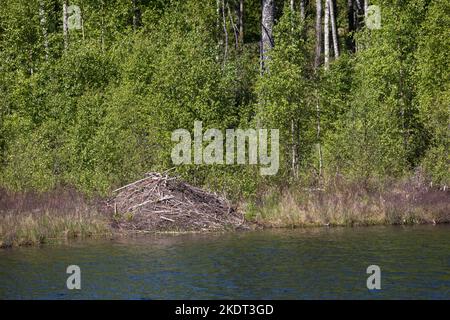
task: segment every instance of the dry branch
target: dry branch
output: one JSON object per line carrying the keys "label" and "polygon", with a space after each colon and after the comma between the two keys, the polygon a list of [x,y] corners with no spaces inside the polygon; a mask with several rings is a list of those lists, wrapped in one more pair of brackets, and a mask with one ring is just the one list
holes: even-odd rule
{"label": "dry branch", "polygon": [[247,228],[243,216],[237,212],[226,199],[197,187],[192,186],[174,177],[170,177],[166,173],[149,172],[145,178],[135,181],[115,190],[115,196],[107,201],[107,206],[114,215],[114,226],[120,229],[127,230],[154,231],[167,231],[171,230],[182,231],[209,231],[242,228]]}

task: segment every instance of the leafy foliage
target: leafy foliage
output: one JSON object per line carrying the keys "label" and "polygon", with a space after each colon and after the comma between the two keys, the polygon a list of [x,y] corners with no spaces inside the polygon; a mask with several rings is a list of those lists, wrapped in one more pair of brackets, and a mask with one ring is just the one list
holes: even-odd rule
{"label": "leafy foliage", "polygon": [[[450,8],[447,0],[373,1],[383,9],[381,30],[357,29],[357,53],[345,52],[332,62],[328,70],[314,70],[313,2],[308,2],[305,21],[301,18],[298,8],[292,12],[287,4],[278,3],[274,36],[275,47],[271,50],[267,71],[260,75],[258,45],[260,28],[258,0],[245,2],[243,43],[238,43],[235,11],[238,1],[229,0],[219,17],[215,1],[173,1],[147,0],[137,1],[138,15],[130,2],[82,0],[82,30],[69,30],[68,49],[64,48],[62,29],[62,1],[54,0],[6,1],[0,9],[0,185],[13,190],[47,190],[59,185],[71,185],[88,194],[105,194],[114,187],[152,170],[164,170],[171,167],[171,132],[178,128],[192,129],[195,120],[202,120],[205,128],[243,128],[261,126],[280,129],[280,175],[262,179],[253,166],[235,165],[189,165],[176,167],[177,172],[196,184],[205,185],[234,197],[248,197],[269,184],[281,185],[293,181],[311,184],[318,184],[319,145],[323,150],[324,177],[329,180],[339,174],[353,180],[375,181],[412,174],[418,167],[423,168],[429,180],[438,185],[449,185],[448,130],[450,91],[449,64],[450,40]],[[338,1],[338,22],[341,48],[350,35],[346,29],[346,2]]]}

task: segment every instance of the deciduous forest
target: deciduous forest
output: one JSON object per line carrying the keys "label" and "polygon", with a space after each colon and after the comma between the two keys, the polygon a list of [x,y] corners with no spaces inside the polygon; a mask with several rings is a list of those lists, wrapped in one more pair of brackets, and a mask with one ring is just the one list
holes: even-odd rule
{"label": "deciduous forest", "polygon": [[[244,201],[250,214],[263,203],[279,202],[288,193],[292,195],[284,202],[303,202],[292,196],[298,191],[314,193],[341,190],[354,195],[366,190],[380,192],[411,186],[445,192],[449,183],[450,41],[450,2],[446,0],[190,0],[183,1],[166,0],[3,0],[0,9],[0,186],[8,192],[44,192],[70,187],[87,196],[102,196],[119,186],[140,178],[145,172],[171,169],[171,133],[178,128],[192,129],[195,121],[203,121],[203,128],[276,128],[280,130],[280,169],[275,176],[261,176],[256,165],[178,165],[173,172],[193,184],[218,192],[236,201]],[[379,7],[379,22],[370,10]]]}

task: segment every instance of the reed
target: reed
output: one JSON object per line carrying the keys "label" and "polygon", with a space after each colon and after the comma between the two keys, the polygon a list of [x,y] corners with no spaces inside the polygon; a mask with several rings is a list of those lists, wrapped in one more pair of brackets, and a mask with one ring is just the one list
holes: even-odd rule
{"label": "reed", "polygon": [[246,207],[246,218],[267,227],[337,226],[395,224],[427,224],[450,223],[450,206],[448,190],[441,190],[423,187],[412,186],[406,183],[394,185],[371,188],[356,184],[332,186],[319,190],[291,187],[281,192],[271,192],[263,194],[256,204],[252,203]]}
{"label": "reed", "polygon": [[14,214],[12,213],[0,215],[0,247],[5,247],[29,245],[38,245],[40,244],[78,238],[96,237],[110,235],[111,233],[107,219],[102,215],[98,213],[86,213],[60,214],[47,212],[45,213],[26,213]]}
{"label": "reed", "polygon": [[93,201],[89,201],[80,194],[72,190],[59,190],[43,193],[28,192],[18,193],[9,193],[4,190],[0,190],[0,247],[6,247],[30,245],[37,245],[52,242],[58,242],[77,238],[100,237],[111,235],[110,220],[107,215],[100,212]]}

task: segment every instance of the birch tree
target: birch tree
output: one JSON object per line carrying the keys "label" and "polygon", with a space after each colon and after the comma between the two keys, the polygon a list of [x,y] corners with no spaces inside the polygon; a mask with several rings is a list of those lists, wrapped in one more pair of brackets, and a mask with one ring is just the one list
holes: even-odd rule
{"label": "birch tree", "polygon": [[43,43],[45,54],[45,59],[48,60],[49,56],[48,34],[47,26],[47,22],[45,9],[45,5],[43,0],[39,0],[39,14],[41,29],[42,29]]}
{"label": "birch tree", "polygon": [[329,11],[331,22],[331,30],[332,32],[333,44],[334,53],[336,60],[339,56],[339,46],[337,30],[336,19],[334,7],[335,2],[332,0],[327,0],[329,4]]}
{"label": "birch tree", "polygon": [[274,45],[273,34],[274,16],[275,0],[262,0],[262,10],[261,33],[261,71],[263,74],[267,67],[265,62],[267,61],[268,57],[268,52],[272,49]]}
{"label": "birch tree", "polygon": [[300,13],[302,20],[303,21],[304,21],[306,16],[305,7],[305,0],[300,0]]}
{"label": "birch tree", "polygon": [[244,40],[244,0],[239,0],[238,12],[237,17],[238,15],[238,19],[239,37],[239,42],[242,47]]}
{"label": "birch tree", "polygon": [[68,16],[67,11],[68,5],[67,0],[64,0],[63,3],[63,31],[64,45],[64,49],[67,50],[68,48],[69,43],[68,34]]}
{"label": "birch tree", "polygon": [[316,42],[315,51],[315,55],[314,66],[317,71],[318,66],[319,68],[322,48],[322,36],[321,38],[322,32],[322,25],[321,21],[322,17],[322,5],[321,0],[316,0],[316,13],[315,34]]}
{"label": "birch tree", "polygon": [[[321,24],[322,14],[322,0],[316,0],[316,38],[315,61],[314,65],[316,77],[317,75],[318,69],[320,65],[321,47],[322,42],[321,40],[322,22]],[[317,127],[318,154],[319,158],[319,179],[322,174],[322,153],[320,140],[321,138],[320,112],[320,108],[319,93],[316,87],[316,105]]]}
{"label": "birch tree", "polygon": [[329,68],[329,18],[330,17],[329,10],[329,1],[325,0],[324,24],[324,66],[326,70]]}
{"label": "birch tree", "polygon": [[225,64],[227,59],[228,49],[228,35],[226,19],[225,6],[225,0],[222,0],[221,3],[222,22],[225,38],[225,42],[224,53],[223,63]]}

